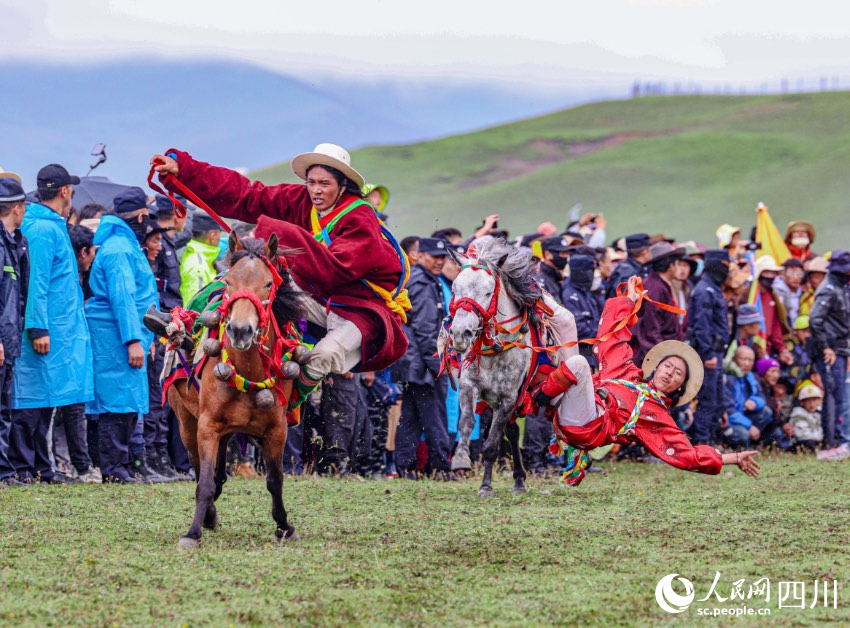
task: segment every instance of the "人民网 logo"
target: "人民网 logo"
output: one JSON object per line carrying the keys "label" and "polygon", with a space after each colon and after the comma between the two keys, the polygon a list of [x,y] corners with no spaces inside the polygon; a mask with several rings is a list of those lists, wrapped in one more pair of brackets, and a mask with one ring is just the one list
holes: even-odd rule
{"label": "\u4eba\u6c11\u7f51 logo", "polygon": [[[695,597],[694,588],[691,582],[682,576],[677,578],[678,574],[669,574],[661,579],[657,584],[655,594],[658,605],[665,611],[669,613],[680,613],[686,610]],[[675,577],[685,586],[685,595],[679,595],[674,591],[672,582]]]}

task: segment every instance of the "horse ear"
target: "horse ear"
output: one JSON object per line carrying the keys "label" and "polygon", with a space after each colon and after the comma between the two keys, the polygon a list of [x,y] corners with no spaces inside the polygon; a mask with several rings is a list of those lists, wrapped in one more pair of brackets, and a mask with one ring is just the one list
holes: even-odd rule
{"label": "horse ear", "polygon": [[272,260],[276,258],[279,245],[278,238],[276,234],[272,233],[266,243],[265,252],[267,259]]}
{"label": "horse ear", "polygon": [[505,263],[509,255],[507,253],[501,257],[497,262],[496,264],[498,268],[501,268]]}
{"label": "horse ear", "polygon": [[231,255],[243,248],[242,242],[238,238],[234,230],[230,234],[228,242],[228,248]]}
{"label": "horse ear", "polygon": [[461,267],[469,263],[469,259],[460,253],[458,253],[455,249],[451,247],[447,247],[447,251],[454,261]]}

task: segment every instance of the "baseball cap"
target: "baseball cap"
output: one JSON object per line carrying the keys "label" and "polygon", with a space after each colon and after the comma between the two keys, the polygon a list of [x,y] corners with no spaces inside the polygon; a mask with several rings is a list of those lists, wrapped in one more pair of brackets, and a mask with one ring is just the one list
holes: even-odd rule
{"label": "baseball cap", "polygon": [[16,203],[25,200],[26,196],[24,189],[18,181],[10,178],[0,178],[0,203]]}
{"label": "baseball cap", "polygon": [[80,177],[70,175],[66,169],[61,165],[57,164],[49,164],[41,169],[37,175],[37,187],[41,190],[54,190],[67,185],[76,185],[80,183]]}

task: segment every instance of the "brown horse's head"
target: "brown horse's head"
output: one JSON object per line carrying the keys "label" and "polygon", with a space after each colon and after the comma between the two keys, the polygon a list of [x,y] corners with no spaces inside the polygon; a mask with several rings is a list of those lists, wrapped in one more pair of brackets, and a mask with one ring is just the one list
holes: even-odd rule
{"label": "brown horse's head", "polygon": [[272,235],[267,242],[258,238],[237,239],[235,235],[231,234],[229,244],[231,268],[222,280],[227,285],[226,298],[240,293],[246,297],[236,299],[230,302],[225,321],[225,330],[230,348],[239,351],[246,351],[253,346],[270,322],[267,318],[265,307],[268,303],[273,285],[274,277],[268,263],[275,263],[278,251],[278,240],[276,235]]}

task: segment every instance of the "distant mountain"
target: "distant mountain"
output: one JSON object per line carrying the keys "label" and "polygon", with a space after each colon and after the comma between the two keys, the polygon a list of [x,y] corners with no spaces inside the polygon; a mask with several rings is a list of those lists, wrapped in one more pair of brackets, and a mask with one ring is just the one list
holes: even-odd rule
{"label": "distant mountain", "polygon": [[351,148],[372,144],[396,144],[430,139],[534,115],[571,104],[611,95],[603,89],[580,90],[566,85],[542,94],[473,82],[464,83],[400,78],[383,81],[321,78],[321,83],[311,84],[250,65],[233,63],[151,60],[114,62],[87,67],[44,65],[29,63],[0,63],[0,112],[0,165],[33,181],[38,168],[51,161],[65,164],[72,172],[85,174],[92,159],[87,155],[96,142],[106,142],[108,161],[95,172],[121,182],[143,184],[148,155],[171,146],[185,148],[203,160],[252,170],[285,159],[328,140]]}

